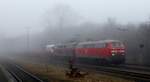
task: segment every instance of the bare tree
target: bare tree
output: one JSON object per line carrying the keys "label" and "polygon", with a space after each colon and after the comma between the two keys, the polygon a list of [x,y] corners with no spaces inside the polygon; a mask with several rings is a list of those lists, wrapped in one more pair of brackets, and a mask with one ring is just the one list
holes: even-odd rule
{"label": "bare tree", "polygon": [[49,38],[49,42],[51,40],[56,41],[60,41],[68,37],[69,37],[67,33],[68,33],[68,28],[72,28],[76,26],[79,22],[80,20],[80,16],[68,5],[63,4],[59,4],[56,6],[51,10],[50,10],[47,12],[46,13],[45,19],[46,27],[45,31],[44,31],[46,39],[47,38]]}

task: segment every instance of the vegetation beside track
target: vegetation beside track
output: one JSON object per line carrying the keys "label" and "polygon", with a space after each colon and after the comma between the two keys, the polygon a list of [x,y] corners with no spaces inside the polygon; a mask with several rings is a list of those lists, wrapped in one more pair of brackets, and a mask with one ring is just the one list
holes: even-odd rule
{"label": "vegetation beside track", "polygon": [[4,70],[5,71],[3,67],[0,65],[0,82],[9,82],[9,80],[6,76],[6,74],[4,74]]}
{"label": "vegetation beside track", "polygon": [[91,73],[83,78],[70,78],[66,76],[65,75],[65,71],[67,71],[67,69],[59,66],[49,65],[43,64],[24,61],[19,61],[19,64],[25,68],[25,69],[34,74],[40,77],[44,80],[50,82],[134,82],[133,80],[129,80],[117,77],[105,75],[104,74],[100,74],[92,72],[89,72]]}

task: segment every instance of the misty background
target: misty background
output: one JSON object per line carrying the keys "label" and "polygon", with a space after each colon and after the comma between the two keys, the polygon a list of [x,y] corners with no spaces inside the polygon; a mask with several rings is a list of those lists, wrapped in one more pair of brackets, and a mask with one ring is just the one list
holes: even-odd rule
{"label": "misty background", "polygon": [[124,42],[127,50],[126,57],[128,63],[136,63],[145,64],[149,65],[150,51],[150,37],[149,39],[150,33],[150,1],[148,0],[110,0],[60,0],[21,0],[0,0],[0,51],[1,55],[6,55],[13,56],[13,54],[17,54],[21,55],[21,53],[30,52],[39,52],[45,50],[45,46],[49,44],[56,44],[74,42],[88,41],[92,41],[110,39],[115,39],[120,40]]}

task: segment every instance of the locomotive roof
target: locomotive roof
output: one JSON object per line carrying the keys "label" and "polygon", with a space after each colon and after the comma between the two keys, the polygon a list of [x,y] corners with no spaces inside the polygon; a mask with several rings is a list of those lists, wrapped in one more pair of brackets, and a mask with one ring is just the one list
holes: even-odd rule
{"label": "locomotive roof", "polygon": [[101,43],[114,42],[122,42],[118,40],[102,40],[100,41],[94,41],[82,42],[78,43],[80,44],[84,44],[97,43]]}
{"label": "locomotive roof", "polygon": [[49,44],[51,45],[46,45],[46,47],[54,47],[56,45],[53,44]]}
{"label": "locomotive roof", "polygon": [[78,43],[73,43],[61,44],[53,45],[55,44],[49,45],[46,46],[49,47],[55,47],[58,46],[56,47],[61,46],[70,46],[68,45],[73,46],[83,44],[88,44],[97,43],[101,43],[114,42],[122,42],[118,40],[101,40],[99,41],[90,41],[84,42],[80,42],[77,44]]}

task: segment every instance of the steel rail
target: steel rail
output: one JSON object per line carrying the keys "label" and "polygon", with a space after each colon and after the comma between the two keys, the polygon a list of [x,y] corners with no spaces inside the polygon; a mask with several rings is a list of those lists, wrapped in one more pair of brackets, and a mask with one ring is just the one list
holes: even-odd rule
{"label": "steel rail", "polygon": [[7,62],[4,62],[3,64],[4,68],[6,68],[11,75],[18,81],[16,82],[43,82],[43,81],[30,73],[26,71],[22,68],[15,64]]}

